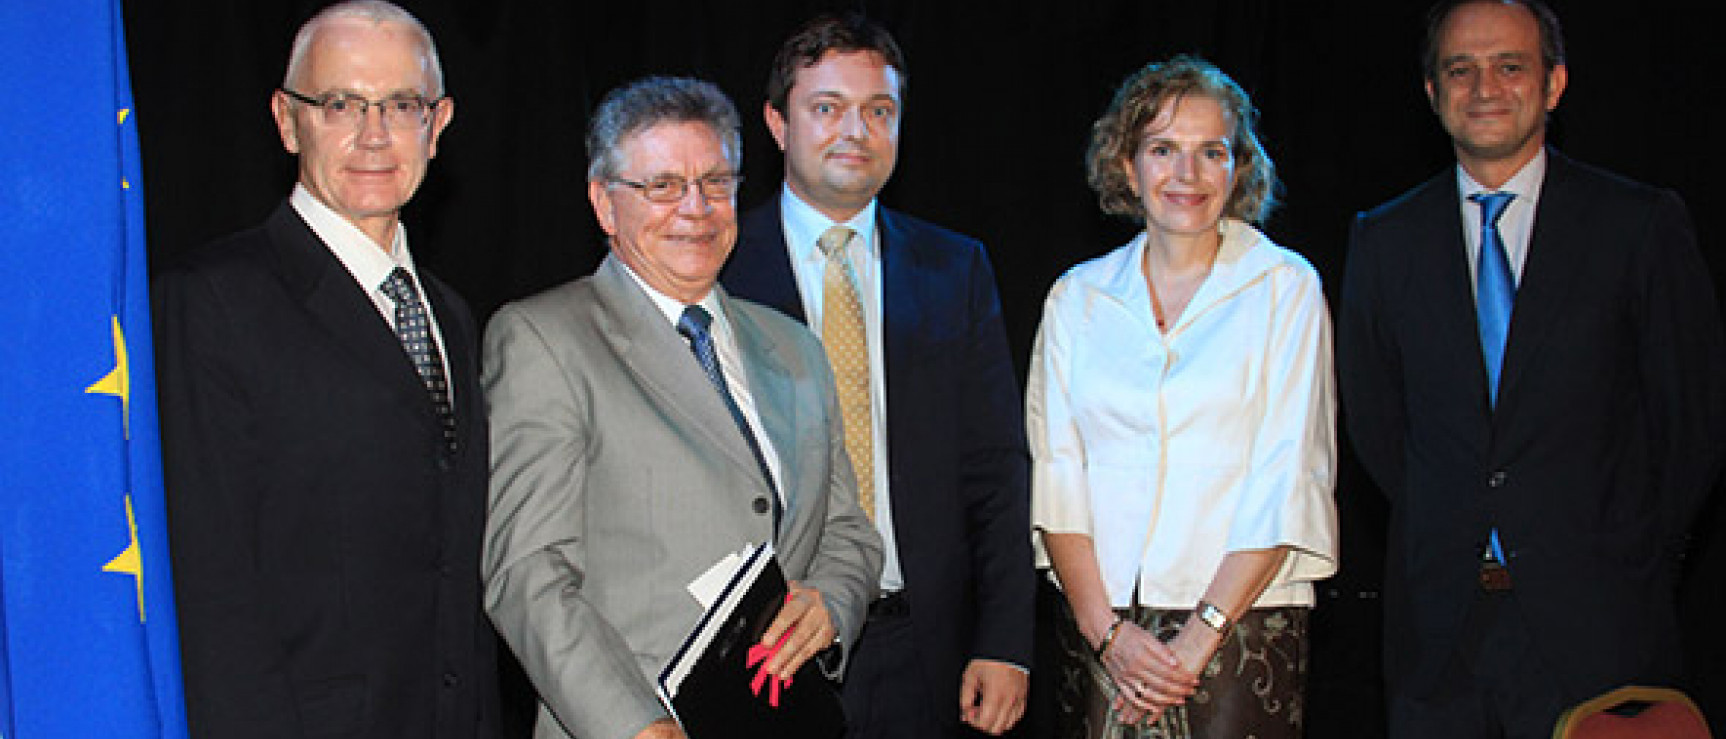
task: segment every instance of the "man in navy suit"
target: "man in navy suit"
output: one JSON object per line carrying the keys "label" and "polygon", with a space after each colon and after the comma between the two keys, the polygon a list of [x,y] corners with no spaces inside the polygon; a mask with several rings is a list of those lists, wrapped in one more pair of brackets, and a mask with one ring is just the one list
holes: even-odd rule
{"label": "man in navy suit", "polygon": [[1430,17],[1426,62],[1426,94],[1453,142],[1458,165],[1355,221],[1339,322],[1338,365],[1349,429],[1363,465],[1391,501],[1386,578],[1386,658],[1391,734],[1396,737],[1546,737],[1564,707],[1626,682],[1670,683],[1679,673],[1674,579],[1687,530],[1716,477],[1721,452],[1723,351],[1718,307],[1679,197],[1578,163],[1545,146],[1545,120],[1564,92],[1567,74],[1557,19],[1539,0],[1465,0],[1436,7]]}
{"label": "man in navy suit", "polygon": [[281,90],[270,101],[283,146],[299,158],[299,183],[263,225],[216,242],[162,271],[154,285],[165,474],[189,729],[199,739],[331,736],[471,739],[496,735],[495,637],[481,609],[479,566],[486,504],[487,426],[478,378],[477,328],[458,294],[415,266],[398,213],[417,188],[453,114],[430,35],[411,15],[389,3],[367,0],[328,7],[301,27]]}
{"label": "man in navy suit", "polygon": [[1019,387],[1010,361],[991,266],[980,242],[877,205],[876,197],[895,166],[905,67],[900,50],[885,29],[856,15],[818,17],[801,28],[781,48],[769,81],[765,121],[785,156],[786,180],[778,198],[742,216],[738,246],[720,279],[733,294],[763,302],[809,324],[823,339],[838,381],[847,447],[865,506],[886,540],[883,597],[874,603],[845,677],[844,696],[852,737],[961,736],[969,727],[996,735],[1009,729],[1023,713],[1031,654],[1034,584],[1028,522],[1028,466]]}

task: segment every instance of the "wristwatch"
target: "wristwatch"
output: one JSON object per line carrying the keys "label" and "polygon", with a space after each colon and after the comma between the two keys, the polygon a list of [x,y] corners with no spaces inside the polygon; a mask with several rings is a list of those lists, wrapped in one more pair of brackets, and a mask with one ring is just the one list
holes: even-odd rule
{"label": "wristwatch", "polygon": [[1221,635],[1227,635],[1233,625],[1225,612],[1213,604],[1206,601],[1200,601],[1194,610],[1194,616]]}

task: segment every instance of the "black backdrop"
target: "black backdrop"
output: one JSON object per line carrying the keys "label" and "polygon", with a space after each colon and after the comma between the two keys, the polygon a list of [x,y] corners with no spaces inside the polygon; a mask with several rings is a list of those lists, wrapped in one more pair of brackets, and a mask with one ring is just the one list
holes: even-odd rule
{"label": "black backdrop", "polygon": [[[1316,264],[1335,298],[1351,214],[1385,200],[1450,164],[1448,145],[1421,93],[1417,55],[1424,3],[1243,1],[1006,3],[793,1],[592,3],[515,0],[408,0],[438,40],[456,115],[425,184],[406,213],[416,260],[465,293],[482,320],[500,304],[591,271],[605,251],[585,199],[582,137],[588,113],[606,89],[650,72],[693,75],[716,81],[736,100],[745,118],[744,207],[766,198],[778,187],[781,160],[759,118],[767,69],[777,45],[794,26],[818,10],[855,7],[886,23],[906,50],[910,66],[900,161],[883,201],[984,239],[996,264],[1007,324],[1022,377],[1046,288],[1065,268],[1128,239],[1130,224],[1101,216],[1082,178],[1088,128],[1120,79],[1147,61],[1189,51],[1211,59],[1241,82],[1262,109],[1261,132],[1288,188],[1266,231]],[[323,3],[310,0],[235,3],[218,0],[127,0],[125,12],[145,170],[149,241],[158,259],[260,221],[289,190],[295,171],[276,138],[266,101],[280,80],[293,30]],[[1726,267],[1716,177],[1726,160],[1708,140],[1700,101],[1714,82],[1706,67],[1716,38],[1676,0],[1606,3],[1558,0],[1570,47],[1571,83],[1553,123],[1552,141],[1574,156],[1683,193],[1717,282]],[[1344,519],[1342,573],[1323,585],[1313,628],[1310,736],[1373,736],[1382,733],[1377,661],[1384,505],[1345,452],[1337,495]],[[1694,690],[1719,725],[1726,716],[1726,646],[1713,636],[1710,615],[1725,608],[1726,518],[1718,497],[1699,527],[1684,594]]]}

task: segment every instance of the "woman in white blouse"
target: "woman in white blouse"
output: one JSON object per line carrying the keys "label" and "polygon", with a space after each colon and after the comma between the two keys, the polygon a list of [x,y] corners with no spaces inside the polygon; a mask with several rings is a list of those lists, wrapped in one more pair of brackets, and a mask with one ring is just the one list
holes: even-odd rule
{"label": "woman in white blouse", "polygon": [[1186,56],[1147,66],[1127,79],[1093,129],[1087,172],[1104,210],[1143,222],[1146,229],[1126,245],[1075,267],[1051,288],[1030,369],[1027,412],[1033,462],[1033,521],[1074,616],[1077,633],[1065,634],[1085,693],[1077,708],[1086,725],[1074,733],[1090,737],[1299,737],[1302,716],[1306,615],[1315,598],[1311,584],[1336,570],[1334,403],[1329,317],[1317,275],[1303,258],[1274,244],[1255,228],[1272,206],[1275,172],[1255,133],[1256,112],[1240,87],[1211,64]]}

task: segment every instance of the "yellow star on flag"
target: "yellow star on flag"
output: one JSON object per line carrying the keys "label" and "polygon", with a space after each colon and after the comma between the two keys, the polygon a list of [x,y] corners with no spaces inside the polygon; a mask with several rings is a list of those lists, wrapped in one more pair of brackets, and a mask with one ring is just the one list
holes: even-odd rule
{"label": "yellow star on flag", "polygon": [[92,394],[106,394],[119,397],[122,403],[124,425],[126,438],[130,440],[129,427],[129,394],[130,388],[128,355],[122,328],[116,315],[112,320],[112,331],[116,364],[113,370],[101,379],[88,387],[85,392]]}
{"label": "yellow star on flag", "polygon": [[130,541],[126,549],[102,567],[104,572],[131,575],[135,580],[139,612],[141,623],[145,622],[145,607],[142,580],[143,576],[141,558],[141,553],[131,499],[128,494],[125,500]]}
{"label": "yellow star on flag", "polygon": [[[117,125],[124,126],[127,118],[131,110],[128,108],[122,108],[118,110],[117,119]],[[121,181],[122,189],[130,189],[129,182],[122,176]]]}
{"label": "yellow star on flag", "polygon": [[[123,421],[126,437],[129,441],[130,380],[128,355],[123,330],[117,316],[112,318],[112,333],[115,358],[115,368],[84,391],[88,394],[104,394],[117,397],[122,401]],[[129,545],[101,569],[106,572],[131,575],[135,580],[140,618],[141,623],[145,618],[145,608],[142,584],[141,552],[137,536],[137,528],[129,494],[125,499],[129,537]]]}

